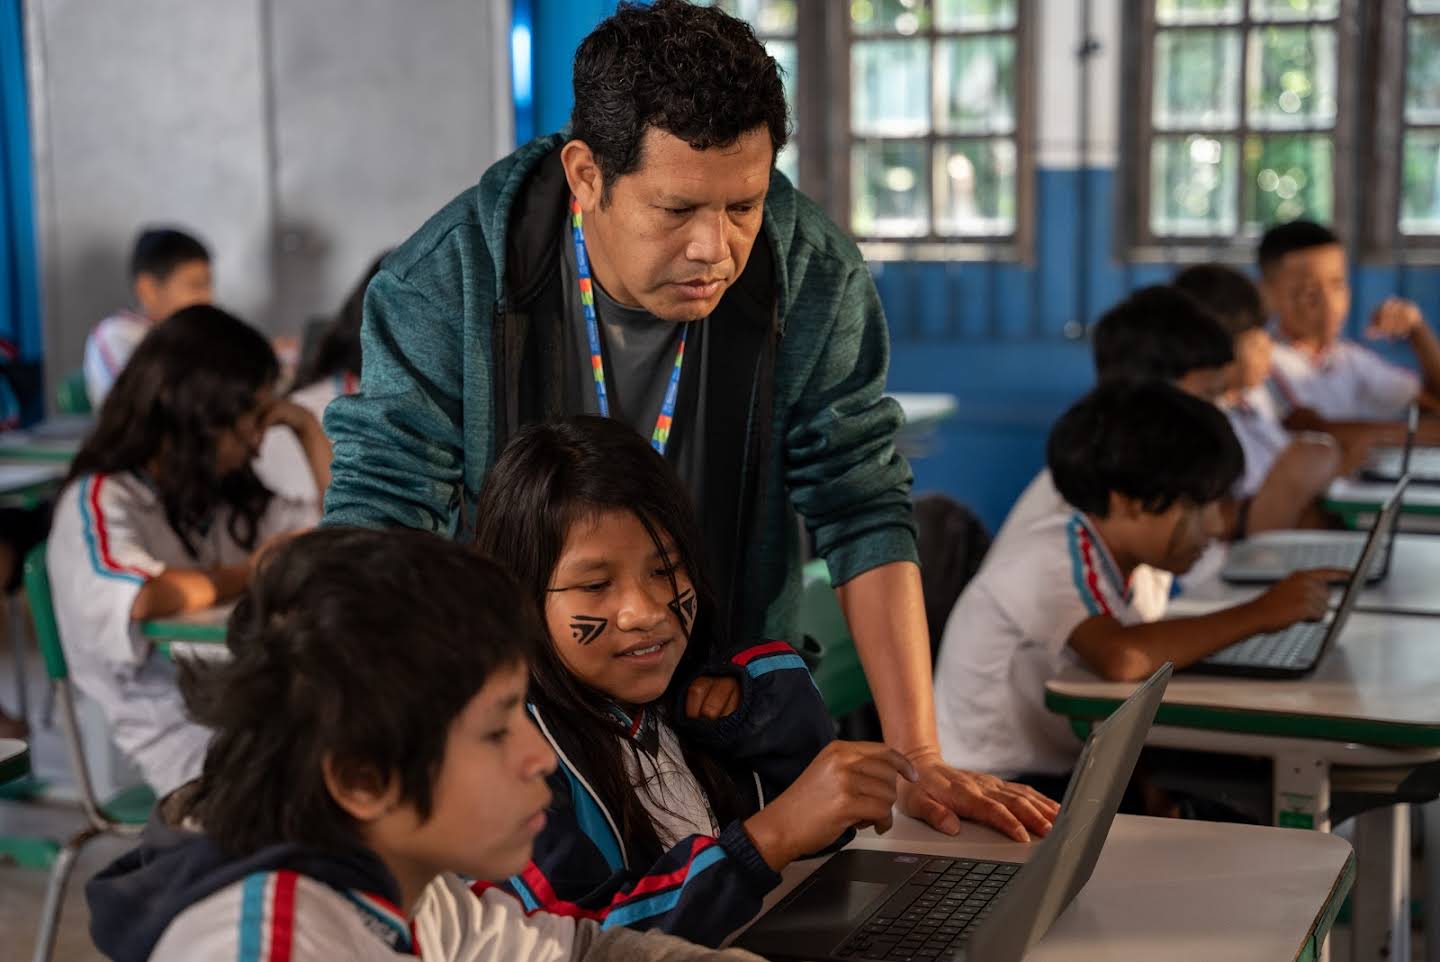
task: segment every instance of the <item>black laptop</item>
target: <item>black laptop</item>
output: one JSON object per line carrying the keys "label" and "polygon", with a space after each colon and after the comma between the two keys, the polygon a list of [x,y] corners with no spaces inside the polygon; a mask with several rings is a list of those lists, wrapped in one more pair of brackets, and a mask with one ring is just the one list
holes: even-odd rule
{"label": "black laptop", "polygon": [[735,945],[772,960],[973,960],[977,962],[1017,962],[1042,937],[1090,878],[1173,670],[1167,663],[1133,693],[1119,709],[1093,731],[1080,756],[1052,831],[1027,863],[1014,863],[849,848],[835,855],[740,937]]}

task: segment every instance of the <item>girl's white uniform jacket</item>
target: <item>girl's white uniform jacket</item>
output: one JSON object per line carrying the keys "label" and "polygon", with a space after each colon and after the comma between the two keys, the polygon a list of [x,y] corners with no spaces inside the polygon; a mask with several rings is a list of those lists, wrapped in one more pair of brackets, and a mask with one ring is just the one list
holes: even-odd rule
{"label": "girl's white uniform jacket", "polygon": [[[144,638],[129,613],[144,582],[171,568],[207,568],[244,563],[252,553],[231,538],[228,511],[223,509],[196,543],[193,557],[168,523],[156,490],[138,474],[128,473],[84,476],[65,488],[57,501],[48,549],[48,568],[58,626],[71,677],[81,692],[98,703],[109,723],[113,740],[139,767],[147,783],[161,796],[199,773],[208,736],[205,730],[187,720],[175,681],[175,667]],[[320,519],[317,501],[275,497],[258,525],[256,547],[280,533],[312,526]]]}

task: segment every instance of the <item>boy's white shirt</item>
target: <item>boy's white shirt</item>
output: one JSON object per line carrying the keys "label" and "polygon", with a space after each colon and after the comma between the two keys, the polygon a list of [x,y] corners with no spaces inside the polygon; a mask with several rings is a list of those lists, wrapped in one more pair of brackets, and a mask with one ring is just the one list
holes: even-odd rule
{"label": "boy's white shirt", "polygon": [[1394,420],[1403,418],[1406,407],[1418,397],[1422,386],[1420,377],[1409,369],[1390,363],[1371,350],[1351,340],[1341,338],[1319,360],[1297,348],[1276,331],[1274,337],[1271,380],[1281,401],[1289,407],[1309,407],[1325,419],[1335,421]]}
{"label": "boy's white shirt", "polygon": [[[265,434],[253,466],[256,473],[267,487],[278,494],[294,499],[313,499],[318,503],[324,492],[318,491],[305,451],[294,431],[284,425],[269,428]],[[341,393],[341,384],[334,378],[325,378],[290,394],[289,398],[322,421],[325,408]]]}
{"label": "boy's white shirt", "polygon": [[947,621],[935,673],[935,698],[942,754],[950,764],[1011,778],[1023,774],[1065,775],[1072,769],[1082,746],[1065,719],[1044,707],[1045,684],[1068,666],[1081,663],[1067,642],[1075,626],[1096,615],[1108,613],[1125,625],[1144,622],[1107,549],[1082,514],[1062,502],[1059,509],[1020,524],[1008,520],[975,577],[965,589]]}
{"label": "boy's white shirt", "polygon": [[124,309],[101,320],[87,337],[83,357],[83,371],[87,393],[92,409],[98,410],[121,371],[140,342],[153,326],[148,319],[133,311]]}
{"label": "boy's white shirt", "polygon": [[[992,552],[1041,519],[1072,510],[1063,500],[1056,488],[1048,468],[1042,468],[1015,503],[992,544]],[[1158,620],[1165,615],[1174,585],[1174,576],[1169,572],[1146,565],[1138,565],[1132,574],[1129,587],[1133,606],[1145,622]]]}
{"label": "boy's white shirt", "polygon": [[[230,962],[243,957],[249,962],[271,962],[279,953],[272,954],[271,946],[282,947],[291,962],[387,962],[414,958],[379,935],[387,926],[404,925],[406,920],[380,906],[378,910],[311,878],[296,877],[289,907],[289,938],[276,930],[276,919],[286,915],[277,892],[277,872],[231,884],[185,910],[172,921],[150,955],[150,962]],[[719,953],[658,933],[643,933],[621,928],[602,933],[596,923],[543,913],[528,915],[518,900],[499,890],[487,889],[477,895],[457,876],[447,872],[436,878],[423,892],[410,925],[421,958],[433,962],[635,962],[661,959],[678,961],[707,959],[758,962],[755,956],[735,950]],[[257,947],[255,954],[240,955],[242,945]]]}
{"label": "boy's white shirt", "polygon": [[[203,568],[244,563],[251,553],[229,536],[227,515],[218,516],[196,546],[199,556],[191,557],[166,520],[158,495],[146,481],[134,473],[84,476],[66,488],[57,499],[48,546],[48,567],[57,622],[72,679],[81,692],[98,703],[106,717],[115,743],[138,765],[148,784],[160,795],[197,776],[208,739],[206,730],[188,721],[176,686],[174,665],[154,650],[129,616],[142,585],[170,567]],[[319,519],[319,504],[276,497],[259,523],[256,546],[282,532],[313,526]]]}
{"label": "boy's white shirt", "polygon": [[1221,404],[1241,446],[1244,457],[1244,471],[1234,490],[1235,495],[1244,498],[1253,497],[1260,489],[1279,455],[1292,443],[1291,433],[1283,426],[1271,391],[1263,384],[1243,392],[1238,402]]}

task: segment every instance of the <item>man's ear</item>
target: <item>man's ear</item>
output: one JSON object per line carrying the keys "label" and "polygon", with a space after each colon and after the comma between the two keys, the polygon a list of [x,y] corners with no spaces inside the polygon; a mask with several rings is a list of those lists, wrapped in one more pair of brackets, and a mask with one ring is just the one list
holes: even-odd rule
{"label": "man's ear", "polygon": [[570,190],[580,205],[582,212],[591,213],[600,206],[603,193],[603,179],[600,169],[591,149],[583,140],[572,140],[563,145],[561,158]]}
{"label": "man's ear", "polygon": [[400,793],[399,779],[392,776],[384,777],[372,767],[341,764],[330,754],[326,754],[322,761],[322,772],[327,790],[340,808],[360,823],[371,823],[395,810],[399,803]]}

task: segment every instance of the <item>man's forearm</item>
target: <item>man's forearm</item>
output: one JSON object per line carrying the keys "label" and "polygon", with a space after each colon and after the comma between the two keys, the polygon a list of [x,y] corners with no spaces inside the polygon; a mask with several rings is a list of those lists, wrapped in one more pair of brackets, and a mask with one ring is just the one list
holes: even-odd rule
{"label": "man's forearm", "polygon": [[887,744],[908,755],[922,750],[939,750],[932,685],[931,657],[919,568],[911,562],[894,562],[869,570],[837,588],[837,594],[858,653],[881,720]]}

